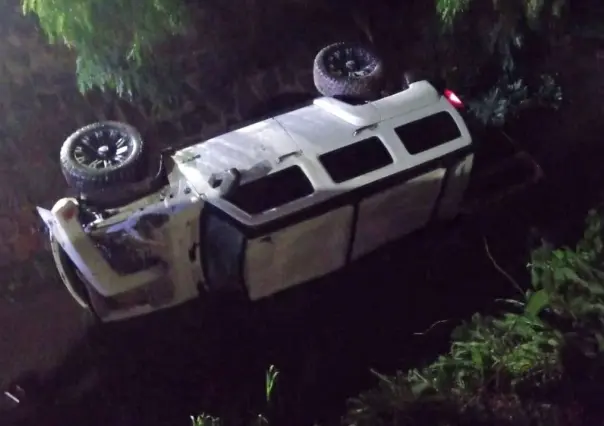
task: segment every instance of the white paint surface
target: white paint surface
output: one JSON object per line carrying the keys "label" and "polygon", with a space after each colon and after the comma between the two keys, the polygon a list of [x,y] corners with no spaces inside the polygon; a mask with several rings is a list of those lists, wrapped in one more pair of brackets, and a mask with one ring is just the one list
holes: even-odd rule
{"label": "white paint surface", "polygon": [[313,219],[298,223],[271,234],[257,238],[248,242],[245,263],[245,277],[250,297],[253,301],[312,279],[332,272],[344,266],[345,262],[353,213],[353,206],[345,206]]}
{"label": "white paint surface", "polygon": [[360,203],[352,254],[354,260],[378,248],[384,244],[399,238],[411,232],[424,226],[429,219],[441,186],[445,171],[442,167],[367,198]]}
{"label": "white paint surface", "polygon": [[[104,296],[113,296],[146,285],[163,275],[176,286],[172,302],[156,308],[145,306],[112,313],[111,318],[115,320],[144,314],[178,304],[198,296],[197,283],[203,278],[199,259],[190,262],[188,249],[199,241],[199,216],[204,200],[211,203],[245,227],[262,226],[397,173],[412,169],[470,145],[472,139],[460,114],[426,82],[416,82],[408,89],[366,105],[352,106],[324,97],[310,105],[208,140],[176,152],[172,158],[175,167],[170,168],[170,186],[122,208],[118,214],[97,224],[105,230],[131,227],[142,214],[153,212],[170,215],[170,221],[160,231],[161,256],[168,269],[150,269],[123,277],[112,270],[76,219],[64,220],[62,215],[75,204],[73,199],[58,200],[50,213],[40,211],[58,241],[89,282]],[[402,184],[384,189],[361,201],[357,223],[353,224],[353,207],[345,206],[311,219],[291,224],[271,234],[248,241],[244,265],[246,282],[251,299],[255,300],[334,271],[345,265],[352,226],[356,229],[352,254],[355,259],[374,250],[384,244],[424,226],[430,217],[442,182],[445,169],[437,169]],[[211,175],[234,167],[241,171],[243,184],[294,165],[300,166],[316,190],[313,194],[256,215],[250,215],[229,203],[207,182]],[[393,164],[339,184],[333,182],[317,158],[320,154],[344,147],[370,137],[380,137],[393,159]],[[449,112],[461,130],[461,137],[416,155],[408,153],[394,131],[395,127],[442,111]],[[471,158],[455,168],[446,187],[445,206],[438,214],[444,217],[454,215],[463,196],[472,164]],[[359,125],[376,125],[357,133]],[[202,256],[213,255],[196,249],[196,254]],[[194,191],[185,196],[184,186]]]}

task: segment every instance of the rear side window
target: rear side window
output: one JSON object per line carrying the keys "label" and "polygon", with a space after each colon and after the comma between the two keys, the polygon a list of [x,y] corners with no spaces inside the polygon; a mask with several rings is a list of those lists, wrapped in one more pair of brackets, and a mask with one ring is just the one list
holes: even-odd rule
{"label": "rear side window", "polygon": [[251,215],[262,213],[266,211],[286,204],[314,193],[314,189],[311,183],[303,171],[298,165],[290,167],[237,187],[225,198],[234,205]]}
{"label": "rear side window", "polygon": [[456,123],[451,115],[447,112],[443,111],[400,126],[394,129],[396,133],[409,153],[413,155],[420,153],[447,143],[460,137],[461,133]]}
{"label": "rear side window", "polygon": [[376,137],[372,137],[321,155],[318,158],[332,179],[336,183],[341,183],[373,171],[377,170],[393,163],[392,157],[380,139]]}

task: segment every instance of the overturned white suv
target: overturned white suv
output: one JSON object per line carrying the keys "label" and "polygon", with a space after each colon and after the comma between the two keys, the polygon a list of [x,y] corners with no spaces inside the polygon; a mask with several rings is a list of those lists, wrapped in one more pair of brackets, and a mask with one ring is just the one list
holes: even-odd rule
{"label": "overturned white suv", "polygon": [[[180,304],[206,293],[235,292],[256,300],[338,270],[389,242],[424,227],[433,220],[451,218],[458,213],[472,166],[473,154],[470,134],[457,108],[462,105],[452,91],[439,92],[427,81],[410,82],[398,93],[373,97],[381,72],[381,63],[367,50],[355,45],[337,44],[322,50],[315,61],[315,83],[323,95],[308,105],[177,151],[163,152],[157,162],[146,158],[145,146],[136,130],[123,123],[103,122],[84,127],[68,137],[61,151],[62,171],[81,196],[59,200],[51,210],[38,209],[50,232],[53,256],[63,282],[78,303],[94,312],[102,321],[122,320]],[[155,173],[147,173],[149,163],[157,168]]]}

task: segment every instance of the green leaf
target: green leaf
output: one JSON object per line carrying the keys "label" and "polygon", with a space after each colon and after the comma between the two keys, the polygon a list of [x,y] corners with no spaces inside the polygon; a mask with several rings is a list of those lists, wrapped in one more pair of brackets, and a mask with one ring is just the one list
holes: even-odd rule
{"label": "green leaf", "polygon": [[550,299],[547,291],[542,289],[532,294],[529,299],[526,305],[525,309],[525,313],[531,317],[537,317],[542,310],[550,304]]}
{"label": "green leaf", "polygon": [[475,346],[471,346],[471,355],[473,364],[478,368],[482,370],[484,366],[483,356],[480,350],[480,349]]}
{"label": "green leaf", "polygon": [[562,274],[566,279],[578,284],[584,285],[588,285],[588,284],[585,280],[581,279],[577,273],[572,269],[568,267],[567,267],[560,270]]}
{"label": "green leaf", "polygon": [[552,271],[549,268],[544,270],[541,276],[541,286],[536,288],[540,288],[550,294],[554,292],[556,288],[555,284],[554,275]]}

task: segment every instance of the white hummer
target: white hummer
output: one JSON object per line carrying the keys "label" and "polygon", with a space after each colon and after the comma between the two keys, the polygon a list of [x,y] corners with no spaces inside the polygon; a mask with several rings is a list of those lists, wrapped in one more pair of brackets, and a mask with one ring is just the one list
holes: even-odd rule
{"label": "white hummer", "polygon": [[[431,221],[452,218],[458,213],[473,164],[472,138],[458,110],[462,103],[452,91],[439,92],[427,81],[411,82],[400,92],[359,102],[344,101],[335,91],[342,90],[350,99],[372,92],[371,80],[381,73],[381,63],[356,46],[337,44],[320,51],[315,62],[315,81],[323,95],[307,106],[273,117],[183,149],[161,154],[159,171],[150,177],[144,175],[148,161],[141,136],[129,125],[106,121],[81,128],[67,139],[61,151],[61,162],[66,179],[82,195],[57,201],[51,211],[37,208],[50,232],[52,252],[61,278],[75,300],[104,321],[122,320],[181,304],[202,294],[233,292],[257,300],[333,272],[388,243],[426,226]],[[336,67],[341,57],[346,57],[341,68]]]}

